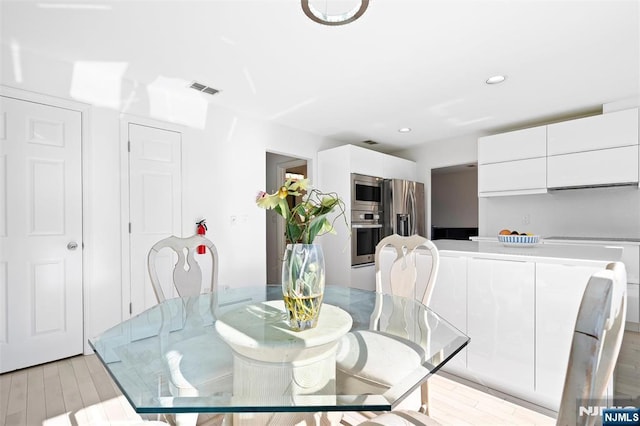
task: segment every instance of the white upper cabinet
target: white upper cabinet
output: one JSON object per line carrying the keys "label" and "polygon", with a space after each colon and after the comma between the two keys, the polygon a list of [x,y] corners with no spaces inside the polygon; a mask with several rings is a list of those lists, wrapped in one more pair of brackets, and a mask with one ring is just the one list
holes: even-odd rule
{"label": "white upper cabinet", "polygon": [[379,152],[355,146],[349,146],[349,153],[348,153],[350,160],[350,172],[355,173],[379,177],[384,177],[384,163],[386,155]]}
{"label": "white upper cabinet", "polygon": [[638,109],[631,109],[554,124],[548,126],[548,140],[547,183],[549,188],[596,186],[637,183],[639,178],[638,126],[639,122]]}
{"label": "white upper cabinet", "polygon": [[413,161],[372,150],[352,145],[346,145],[319,152],[319,157],[327,163],[332,162],[342,165],[346,159],[348,166],[343,169],[341,174],[345,174],[349,176],[353,173],[390,179],[405,179],[415,181],[417,177],[417,164]]}
{"label": "white upper cabinet", "polygon": [[416,180],[417,174],[417,165],[415,162],[395,156],[385,155],[383,163],[382,177],[392,179]]}
{"label": "white upper cabinet", "polygon": [[526,159],[532,158],[545,157],[547,153],[546,146],[546,126],[532,128],[478,138],[478,164],[484,164]]}
{"label": "white upper cabinet", "polygon": [[479,196],[517,195],[531,193],[542,193],[546,192],[546,157],[480,165],[478,169],[478,182]]}
{"label": "white upper cabinet", "polygon": [[541,193],[546,192],[546,126],[532,128],[484,137],[478,139],[478,193],[479,197]]}
{"label": "white upper cabinet", "polygon": [[638,145],[625,147],[613,148],[552,156],[547,158],[547,168],[548,172],[547,183],[549,188],[566,188],[586,186],[601,186],[634,183],[638,183]]}
{"label": "white upper cabinet", "polygon": [[638,145],[638,108],[620,111],[548,125],[548,156],[620,147]]}
{"label": "white upper cabinet", "polygon": [[640,183],[639,108],[625,110],[480,138],[478,142],[478,197],[544,193],[551,189],[592,186],[607,186]]}

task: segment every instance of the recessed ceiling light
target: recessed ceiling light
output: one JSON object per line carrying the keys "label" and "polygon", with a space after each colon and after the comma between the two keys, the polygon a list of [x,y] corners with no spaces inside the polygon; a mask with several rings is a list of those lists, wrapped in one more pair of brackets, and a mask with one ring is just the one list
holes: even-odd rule
{"label": "recessed ceiling light", "polygon": [[398,129],[398,132],[403,133],[408,133],[412,131],[412,129],[407,127],[402,128]]}
{"label": "recessed ceiling light", "polygon": [[504,82],[506,78],[506,76],[502,75],[495,75],[490,77],[486,80],[486,84],[498,84]]}

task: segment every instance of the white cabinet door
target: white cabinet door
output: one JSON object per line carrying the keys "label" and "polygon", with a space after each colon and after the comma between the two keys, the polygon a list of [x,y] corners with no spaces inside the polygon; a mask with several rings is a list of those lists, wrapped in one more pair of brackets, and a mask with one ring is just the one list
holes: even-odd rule
{"label": "white cabinet door", "polygon": [[633,145],[638,145],[638,109],[636,108],[589,117],[548,125],[548,155],[554,155]]}
{"label": "white cabinet door", "polygon": [[[429,306],[436,313],[445,320],[464,333],[467,333],[467,257],[457,257],[441,256],[440,261],[437,279],[434,288]],[[466,349],[464,349],[446,364],[444,369],[451,372],[464,371],[466,368]]]}
{"label": "white cabinet door", "polygon": [[386,155],[383,161],[383,169],[381,177],[388,179],[402,179],[414,181],[417,179],[417,166],[415,162],[398,157]]}
{"label": "white cabinet door", "polygon": [[383,177],[384,169],[383,164],[385,155],[379,152],[366,149],[354,146],[350,146],[351,156],[350,172],[355,173],[379,177]]}
{"label": "white cabinet door", "polygon": [[534,388],[534,282],[535,263],[530,262],[505,261],[471,258],[468,263],[468,334],[471,339],[468,348],[468,369],[487,383],[495,383],[514,391],[531,392]]}
{"label": "white cabinet door", "polygon": [[546,192],[547,185],[546,174],[546,158],[539,158],[480,165],[478,171],[478,195],[481,197],[485,196],[516,195],[516,192],[521,194],[532,193],[542,193]]}
{"label": "white cabinet door", "polygon": [[478,164],[484,164],[542,157],[546,157],[546,126],[541,126],[532,128],[478,138]]}
{"label": "white cabinet door", "polygon": [[547,400],[546,405],[550,408],[557,410],[559,405],[564,383],[575,322],[583,294],[590,276],[601,268],[555,264],[545,264],[537,263],[536,271],[536,393]]}
{"label": "white cabinet door", "polygon": [[601,185],[631,183],[638,182],[638,145],[619,148],[615,148],[569,154],[550,156],[547,160],[547,183],[549,188],[568,187],[590,185]]}

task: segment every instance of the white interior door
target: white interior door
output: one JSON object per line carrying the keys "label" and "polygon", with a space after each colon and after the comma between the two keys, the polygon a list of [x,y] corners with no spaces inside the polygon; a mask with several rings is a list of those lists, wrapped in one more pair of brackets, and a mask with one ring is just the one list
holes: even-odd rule
{"label": "white interior door", "polygon": [[81,112],[1,96],[0,101],[0,237],[1,241],[0,262],[0,373],[79,354],[83,352],[82,238],[82,185]]}
{"label": "white interior door", "polygon": [[[181,133],[137,124],[130,123],[128,127],[129,145],[130,265],[130,286],[131,314],[135,315],[157,304],[147,269],[147,256],[150,249],[157,241],[171,235],[181,236],[181,195],[182,191],[181,160]],[[172,259],[160,257],[159,262],[169,263]],[[161,281],[166,282],[167,277],[160,274]],[[171,271],[167,265],[166,272]],[[173,294],[169,290],[166,295]]]}

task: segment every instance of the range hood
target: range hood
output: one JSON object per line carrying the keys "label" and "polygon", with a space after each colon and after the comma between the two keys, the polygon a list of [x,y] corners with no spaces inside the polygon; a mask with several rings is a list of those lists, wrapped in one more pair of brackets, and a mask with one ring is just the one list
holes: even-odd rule
{"label": "range hood", "polygon": [[566,186],[552,187],[547,188],[549,192],[558,191],[569,190],[582,189],[603,188],[626,187],[634,187],[638,188],[638,181],[634,182],[614,183],[592,184],[587,184]]}

